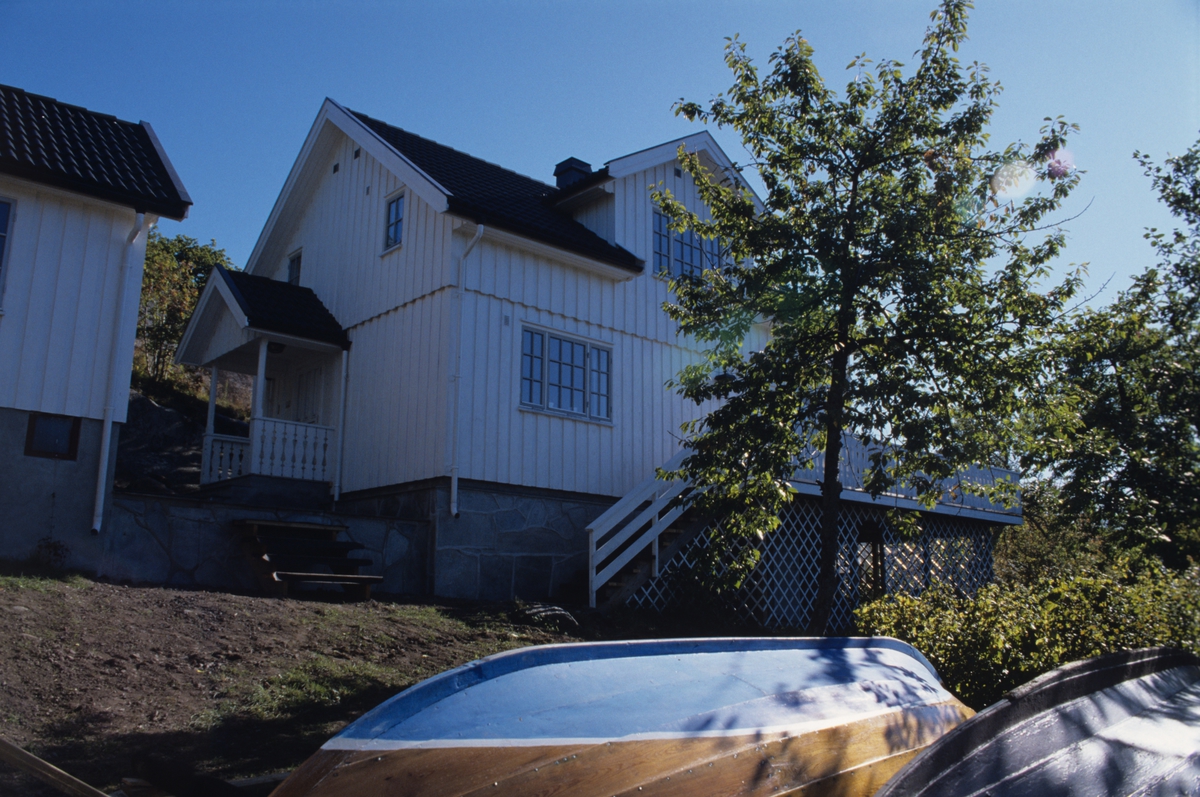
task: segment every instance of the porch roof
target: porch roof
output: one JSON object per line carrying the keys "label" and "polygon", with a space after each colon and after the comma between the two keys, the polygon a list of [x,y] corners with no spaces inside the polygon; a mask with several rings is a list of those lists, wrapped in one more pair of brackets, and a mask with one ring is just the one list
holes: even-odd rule
{"label": "porch roof", "polygon": [[218,265],[214,271],[224,280],[252,328],[349,348],[350,342],[346,333],[335,317],[324,305],[312,289],[239,271],[230,271]]}
{"label": "porch roof", "polygon": [[218,265],[210,276],[175,353],[175,362],[195,366],[207,366],[223,360],[221,367],[248,373],[254,372],[257,355],[254,351],[243,352],[245,362],[236,368],[228,359],[229,355],[244,349],[257,339],[263,338],[305,349],[329,352],[349,349],[350,343],[347,333],[311,289],[223,268]]}

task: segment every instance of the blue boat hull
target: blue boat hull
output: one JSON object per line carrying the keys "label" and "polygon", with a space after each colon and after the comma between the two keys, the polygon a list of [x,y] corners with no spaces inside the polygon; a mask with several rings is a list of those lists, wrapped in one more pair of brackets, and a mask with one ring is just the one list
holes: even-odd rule
{"label": "blue boat hull", "polygon": [[931,666],[913,648],[891,639],[733,639],[729,640],[679,640],[549,646],[514,651],[478,661],[423,682],[364,715],[331,740],[276,791],[276,797],[349,797],[353,795],[522,795],[871,794],[916,753],[973,713],[942,689]]}

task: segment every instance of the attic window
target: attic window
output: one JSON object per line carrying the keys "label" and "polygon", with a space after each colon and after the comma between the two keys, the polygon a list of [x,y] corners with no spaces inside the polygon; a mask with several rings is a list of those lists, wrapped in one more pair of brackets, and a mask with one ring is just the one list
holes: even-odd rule
{"label": "attic window", "polygon": [[333,166],[332,171],[334,174],[338,173],[340,165],[339,163],[335,163]]}
{"label": "attic window", "polygon": [[682,173],[681,168],[678,167],[674,168],[674,175],[677,179],[682,177]]}
{"label": "attic window", "polygon": [[300,251],[289,257],[288,266],[288,275],[287,280],[290,285],[299,285],[300,281],[302,257]]}
{"label": "attic window", "polygon": [[354,150],[353,157],[354,159],[358,159],[360,157],[361,149],[362,148],[357,148]]}
{"label": "attic window", "polygon": [[727,254],[722,251],[716,239],[702,239],[691,229],[683,233],[673,232],[669,227],[670,219],[656,210],[653,214],[653,264],[655,273],[663,274],[673,278],[684,276],[698,278],[705,268],[717,268],[727,261]]}
{"label": "attic window", "polygon": [[402,235],[404,208],[404,195],[402,194],[388,201],[387,206],[387,213],[385,243],[385,250],[401,245]]}

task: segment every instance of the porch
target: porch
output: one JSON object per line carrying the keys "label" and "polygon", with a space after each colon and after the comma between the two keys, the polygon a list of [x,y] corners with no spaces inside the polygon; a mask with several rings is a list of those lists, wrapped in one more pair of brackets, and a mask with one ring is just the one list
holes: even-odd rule
{"label": "porch", "polygon": [[[204,485],[250,475],[338,483],[341,430],[344,414],[344,389],[345,350],[330,351],[317,342],[292,340],[286,343],[265,334],[215,360],[211,365],[209,408],[203,444],[200,483]],[[218,381],[221,370],[253,375],[253,398],[247,436],[219,434],[214,431]],[[255,363],[251,371],[248,361]]]}
{"label": "porch", "polygon": [[[200,481],[204,486],[252,475],[331,484],[335,499],[340,491],[341,442],[344,429],[349,338],[345,331],[312,290],[303,286],[218,267],[213,270],[175,355],[177,362],[211,369],[209,404],[203,445]],[[223,371],[253,376],[252,401],[246,435],[217,434],[214,428],[219,375]]]}

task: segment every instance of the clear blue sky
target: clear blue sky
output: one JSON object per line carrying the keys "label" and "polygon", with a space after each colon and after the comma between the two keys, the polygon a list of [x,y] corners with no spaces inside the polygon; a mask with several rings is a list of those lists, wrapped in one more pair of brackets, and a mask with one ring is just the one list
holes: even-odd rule
{"label": "clear blue sky", "polygon": [[[598,166],[607,160],[689,133],[695,127],[671,114],[678,98],[706,100],[731,84],[721,56],[725,37],[738,32],[760,62],[798,28],[813,45],[826,82],[845,85],[845,66],[855,53],[911,61],[935,3],[900,0],[689,2],[660,0],[371,2],[231,2],[227,0],[126,2],[0,0],[0,82],[127,119],[152,123],[196,204],[187,221],[161,223],[161,232],[214,240],[243,265],[325,96],[349,107],[550,183],[555,162],[574,155]],[[1158,158],[1184,151],[1200,134],[1200,0],[1156,0],[1149,2],[979,0],[962,60],[985,62],[1005,88],[992,141],[1034,140],[1043,117],[1061,114],[1083,127],[1072,148],[1078,167],[1088,171],[1069,211],[1089,210],[1070,225],[1065,263],[1089,261],[1093,290],[1110,277],[1118,288],[1153,259],[1141,235],[1145,226],[1170,226],[1130,154],[1138,148]],[[714,131],[734,161],[746,158],[735,137]]]}

